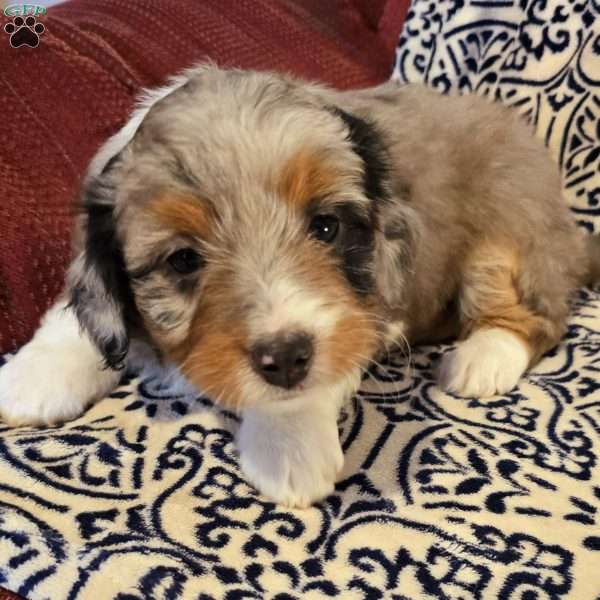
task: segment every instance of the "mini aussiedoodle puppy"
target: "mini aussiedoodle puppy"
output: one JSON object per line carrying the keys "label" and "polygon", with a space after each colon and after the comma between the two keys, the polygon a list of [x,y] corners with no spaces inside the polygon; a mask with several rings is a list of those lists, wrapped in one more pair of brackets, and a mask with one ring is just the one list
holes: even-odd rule
{"label": "mini aussiedoodle puppy", "polygon": [[336,422],[341,403],[358,388],[362,370],[376,353],[406,337],[411,343],[459,337],[457,347],[444,355],[440,369],[441,386],[461,396],[487,396],[511,390],[525,371],[562,338],[573,290],[597,277],[600,254],[597,240],[579,233],[562,197],[558,169],[515,112],[474,96],[445,98],[420,86],[387,85],[359,91],[339,92],[284,76],[200,66],[173,80],[170,86],[149,92],[126,126],[103,146],[90,166],[82,194],[83,209],[64,295],[48,312],[33,340],[0,370],[0,414],[9,425],[51,424],[77,417],[94,400],[108,394],[118,381],[120,368],[150,347],[162,363],[174,364],[187,380],[217,401],[243,414],[238,440],[241,466],[248,479],[270,499],[292,506],[306,506],[330,493],[343,462]]}

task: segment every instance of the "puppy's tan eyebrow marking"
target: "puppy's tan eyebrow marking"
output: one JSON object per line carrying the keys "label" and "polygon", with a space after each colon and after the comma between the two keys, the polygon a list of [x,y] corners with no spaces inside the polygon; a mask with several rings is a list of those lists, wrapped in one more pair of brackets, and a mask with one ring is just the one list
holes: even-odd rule
{"label": "puppy's tan eyebrow marking", "polygon": [[207,203],[196,197],[189,195],[184,195],[174,192],[165,192],[150,200],[147,209],[160,223],[163,227],[184,235],[206,239],[210,234],[212,218],[210,209]]}
{"label": "puppy's tan eyebrow marking", "polygon": [[278,196],[295,208],[303,208],[313,200],[331,193],[335,189],[339,179],[339,175],[336,170],[326,163],[323,157],[319,152],[305,148],[298,151],[286,162],[280,172],[276,175],[275,190]]}

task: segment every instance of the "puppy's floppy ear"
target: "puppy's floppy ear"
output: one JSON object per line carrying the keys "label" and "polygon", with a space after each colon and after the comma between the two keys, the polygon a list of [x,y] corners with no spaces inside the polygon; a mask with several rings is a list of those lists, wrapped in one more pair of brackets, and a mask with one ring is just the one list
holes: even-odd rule
{"label": "puppy's floppy ear", "polygon": [[116,182],[116,169],[119,158],[118,154],[106,166],[100,175],[90,177],[84,186],[82,198],[84,246],[83,250],[70,267],[67,280],[71,298],[71,305],[81,325],[101,352],[108,367],[115,369],[122,369],[129,344],[128,330],[135,313],[135,305],[125,266],[121,245],[117,236],[114,209]]}
{"label": "puppy's floppy ear", "polygon": [[369,199],[378,202],[382,201],[389,197],[389,157],[384,143],[380,134],[373,123],[349,113],[338,107],[330,108],[346,125],[350,142],[354,151],[362,160],[364,166],[363,173],[363,183],[365,194]]}
{"label": "puppy's floppy ear", "polygon": [[388,306],[393,307],[401,304],[406,271],[410,266],[417,225],[413,212],[409,205],[410,190],[392,179],[394,175],[390,157],[384,140],[374,123],[345,111],[335,106],[332,111],[343,120],[348,130],[348,136],[354,150],[363,161],[363,182],[365,194],[372,202],[372,217],[375,234],[374,263],[375,280],[379,294]]}
{"label": "puppy's floppy ear", "polygon": [[378,290],[385,303],[391,308],[399,306],[402,302],[407,274],[412,268],[412,261],[418,233],[418,225],[416,216],[408,202],[409,191],[407,187],[404,192],[389,198],[379,206],[376,214],[375,275]]}

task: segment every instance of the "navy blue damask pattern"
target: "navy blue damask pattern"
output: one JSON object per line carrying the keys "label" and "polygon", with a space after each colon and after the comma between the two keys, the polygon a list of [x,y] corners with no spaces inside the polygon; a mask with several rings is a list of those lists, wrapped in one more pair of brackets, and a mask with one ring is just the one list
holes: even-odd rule
{"label": "navy blue damask pattern", "polygon": [[398,45],[394,79],[400,82],[424,82],[442,92],[476,92],[515,107],[533,123],[539,136],[550,148],[562,171],[566,198],[582,225],[591,231],[600,231],[600,1],[592,0],[413,0],[404,30]]}
{"label": "navy blue damask pattern", "polygon": [[169,391],[156,379],[124,378],[119,389],[75,422],[50,429],[0,428],[0,583],[32,599],[261,598],[297,599],[333,597],[371,598],[520,599],[595,599],[600,590],[600,490],[600,292],[581,291],[564,343],[544,359],[513,393],[484,400],[465,400],[442,393],[435,383],[435,368],[446,347],[423,347],[408,360],[399,354],[370,369],[357,396],[344,408],[338,425],[347,462],[334,494],[310,510],[287,510],[265,500],[246,483],[239,469],[234,440],[237,420],[197,393]]}
{"label": "navy blue damask pattern", "polygon": [[[73,423],[48,429],[0,427],[0,584],[33,600],[256,599],[320,599],[330,597],[363,599],[534,600],[597,600],[600,589],[600,293],[582,289],[576,301],[567,336],[511,393],[483,400],[466,400],[443,393],[436,384],[435,369],[447,346],[415,348],[411,356],[395,355],[367,372],[360,391],[343,410],[339,425],[346,463],[335,493],[309,510],[288,510],[267,501],[248,485],[240,472],[234,442],[238,419],[217,409],[206,396],[167,387],[160,380],[125,376],[118,389]],[[599,4],[593,0],[415,0],[397,50],[396,80],[423,81],[443,91],[477,91],[518,107],[530,118],[555,155],[565,177],[565,195],[584,228],[600,230],[599,138]]]}

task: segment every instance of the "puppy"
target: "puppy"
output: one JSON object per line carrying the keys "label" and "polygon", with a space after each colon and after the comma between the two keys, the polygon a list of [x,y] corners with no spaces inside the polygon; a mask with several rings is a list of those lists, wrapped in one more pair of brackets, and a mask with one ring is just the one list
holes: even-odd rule
{"label": "puppy", "polygon": [[358,388],[362,371],[376,353],[406,338],[412,343],[459,337],[455,351],[445,354],[440,368],[441,386],[461,396],[487,396],[512,390],[528,367],[559,341],[565,329],[570,297],[577,286],[588,282],[600,263],[597,241],[588,242],[578,232],[562,197],[557,167],[514,112],[477,97],[442,97],[422,87],[386,85],[361,91],[339,92],[278,75],[200,66],[173,80],[170,86],[149,93],[124,128],[105,144],[92,162],[82,193],[83,214],[75,236],[75,250],[64,294],[45,317],[33,340],[0,370],[0,414],[11,425],[52,424],[78,417],[92,401],[106,395],[118,383],[119,371],[140,347],[150,347],[162,363],[175,365],[188,381],[243,417],[238,439],[241,466],[248,479],[269,499],[291,506],[306,506],[330,493],[343,462],[336,424],[339,407]]}

